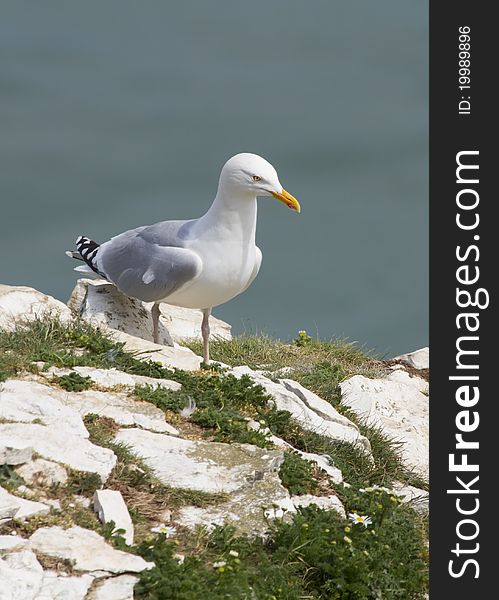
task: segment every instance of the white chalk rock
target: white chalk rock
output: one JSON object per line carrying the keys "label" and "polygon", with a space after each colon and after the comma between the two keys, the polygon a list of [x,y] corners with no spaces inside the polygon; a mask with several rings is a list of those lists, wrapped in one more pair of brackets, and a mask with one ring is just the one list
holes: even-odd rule
{"label": "white chalk rock", "polygon": [[0,523],[7,521],[15,517],[15,515],[19,510],[20,506],[15,497],[8,493],[7,491],[0,487]]}
{"label": "white chalk rock", "polygon": [[[122,331],[133,336],[139,337],[148,341],[152,341],[152,319],[150,313],[141,301],[124,296],[114,285],[102,279],[84,279],[78,280],[69,300],[68,305],[71,310],[80,317],[95,326]],[[159,323],[159,341],[161,345],[173,346],[173,339],[163,323]]]}
{"label": "white chalk rock", "polygon": [[360,417],[367,420],[367,422],[381,427],[388,436],[403,443],[401,450],[405,462],[422,476],[427,478],[428,472],[429,427],[429,398],[413,384],[387,379],[369,379],[363,376],[358,375],[348,379],[340,384],[342,403],[350,408]]}
{"label": "white chalk rock", "polygon": [[147,562],[139,556],[115,549],[105,542],[103,538],[95,532],[75,526],[65,530],[60,527],[46,527],[38,529],[30,538],[29,546],[32,550],[49,556],[73,561],[73,569],[79,571],[86,571],[98,576],[110,573],[119,574],[127,572],[137,573],[152,567],[153,563]]}
{"label": "white chalk rock", "polygon": [[15,549],[19,549],[29,541],[25,538],[23,538],[16,535],[0,535],[0,554],[11,551]]}
{"label": "white chalk rock", "polygon": [[92,589],[86,598],[86,600],[134,600],[133,588],[138,581],[138,578],[132,575],[122,575],[98,581]]}
{"label": "white chalk rock", "polygon": [[118,370],[114,368],[104,369],[100,369],[92,367],[77,367],[79,366],[68,369],[52,367],[42,374],[47,377],[68,375],[72,372],[76,372],[83,377],[90,377],[94,383],[102,388],[109,389],[119,386],[133,388],[137,385],[148,385],[176,391],[182,388],[181,383],[166,379],[156,379],[151,377],[129,374]]}
{"label": "white chalk rock", "polygon": [[53,571],[44,571],[41,588],[35,600],[86,600],[87,594],[94,580],[91,575],[85,574],[78,576],[65,576]]}
{"label": "white chalk rock", "polygon": [[325,510],[334,510],[339,513],[342,517],[346,517],[344,506],[338,497],[334,495],[318,497],[308,494],[297,496],[292,496],[291,499],[295,507],[306,507],[311,505],[315,505],[319,508]]}
{"label": "white chalk rock", "polygon": [[137,353],[138,357],[158,362],[163,366],[170,369],[193,370],[198,370],[202,362],[202,358],[192,352],[189,348],[180,346],[176,344],[172,347],[159,345],[128,334],[124,332],[116,330],[109,330],[110,335],[115,341],[124,343],[124,349],[129,352]]}
{"label": "white chalk rock", "polygon": [[156,432],[164,432],[173,435],[178,435],[177,429],[165,422],[164,412],[150,403],[132,399],[127,394],[86,390],[81,392],[65,393],[64,402],[82,416],[93,414],[108,417],[125,426],[136,426]]}
{"label": "white chalk rock", "polygon": [[0,390],[0,418],[6,421],[22,423],[31,423],[36,420],[47,426],[59,428],[63,422],[66,436],[73,436],[88,437],[88,433],[80,416],[77,411],[65,405],[63,400],[68,393],[34,381],[7,380]]}
{"label": "white chalk rock", "polygon": [[301,399],[309,409],[313,411],[321,417],[326,420],[351,429],[357,433],[359,428],[346,417],[340,414],[331,404],[320,397],[297,382],[289,379],[283,379],[279,381],[288,391],[293,393]]}
{"label": "white chalk rock", "polygon": [[56,510],[57,511],[61,511],[62,509],[61,503],[60,501],[56,499],[44,498],[43,503]]}
{"label": "white chalk rock", "polygon": [[103,523],[108,523],[113,520],[117,529],[124,529],[123,537],[128,545],[133,545],[134,529],[131,518],[126,505],[120,492],[115,490],[104,489],[96,491],[93,497],[93,506],[98,515],[99,520]]}
{"label": "white chalk rock", "polygon": [[104,483],[116,463],[116,457],[111,450],[93,444],[87,439],[78,435],[69,436],[65,428],[61,424],[50,426],[34,424],[8,423],[0,424],[0,437],[5,445],[10,445],[16,442],[27,444],[29,443],[40,456],[46,459],[62,463],[81,471],[98,473]]}
{"label": "white chalk rock", "polygon": [[[68,306],[84,319],[89,321],[96,325],[103,325],[109,328],[119,330],[148,341],[152,341],[152,320],[150,311],[153,303],[146,303],[125,296],[112,284],[104,280],[79,279],[68,302]],[[201,329],[202,313],[198,310],[182,308],[162,303],[159,327],[159,340],[162,345],[173,346],[173,342],[189,338],[201,338]],[[226,339],[231,339],[231,326],[216,318],[210,316],[210,328],[213,335]]]}
{"label": "white chalk rock", "polygon": [[277,472],[284,458],[281,451],[263,449],[247,444],[227,444],[211,442],[185,440],[137,429],[122,429],[117,433],[116,441],[124,443],[142,458],[164,484],[177,488],[228,494],[228,498],[214,505],[203,508],[190,506],[181,508],[176,522],[187,527],[194,527],[200,524],[207,526],[230,522],[242,533],[254,534],[263,533],[267,527],[262,511],[262,506],[270,507],[278,501],[293,506],[289,498],[289,493],[283,486]]}
{"label": "white chalk rock", "polygon": [[166,435],[133,428],[119,430],[114,440],[126,444],[152,468],[158,478],[165,484],[173,487],[211,492],[232,492],[246,485],[255,472],[269,472],[277,469],[282,461],[282,452],[266,450],[247,444],[229,444],[210,442],[185,440]]}
{"label": "white chalk rock", "polygon": [[26,483],[37,486],[49,487],[53,485],[63,484],[66,483],[68,477],[66,469],[62,466],[54,462],[39,458],[33,461],[31,461],[17,468],[16,472],[23,478]]}
{"label": "white chalk rock", "polygon": [[42,319],[48,316],[56,317],[63,322],[69,322],[72,318],[71,311],[61,302],[30,287],[22,286],[12,286],[0,284],[0,329],[14,330],[17,325],[37,319]]}
{"label": "white chalk rock", "polygon": [[[181,341],[187,339],[202,339],[201,327],[202,319],[202,312],[199,310],[174,306],[166,303],[161,303],[160,307],[161,313],[160,319],[165,325],[175,342]],[[232,336],[231,332],[232,326],[222,320],[210,315],[209,322],[211,335],[217,338],[227,340],[231,340]]]}
{"label": "white chalk rock", "polygon": [[0,465],[18,465],[29,462],[31,459],[33,450],[31,446],[17,443],[14,441],[12,446],[6,446],[0,442]]}
{"label": "white chalk rock", "polygon": [[399,370],[395,370],[390,373],[386,376],[386,380],[391,381],[398,382],[408,386],[413,387],[424,394],[428,396],[429,386],[428,382],[424,379],[420,377],[410,374],[403,369]]}
{"label": "white chalk rock", "polygon": [[227,502],[205,507],[186,506],[180,509],[175,521],[183,526],[193,529],[198,526],[202,526],[210,530],[216,525],[229,524],[235,528],[238,533],[252,536],[265,534],[268,529],[267,519],[282,517],[285,511],[290,514],[296,511],[288,491],[282,485],[277,473],[265,473],[262,478],[249,484],[232,494]]}
{"label": "white chalk rock", "polygon": [[4,488],[0,487],[0,521],[7,520],[14,518],[22,520],[34,516],[46,514],[50,511],[50,507],[40,502],[36,502],[19,497],[9,493]]}
{"label": "white chalk rock", "polygon": [[91,575],[73,576],[65,576],[53,571],[44,571],[34,553],[28,550],[12,552],[0,559],[0,580],[2,584],[0,588],[0,600],[84,600],[94,579]]}
{"label": "white chalk rock", "polygon": [[273,399],[278,409],[289,411],[293,417],[304,429],[315,432],[336,441],[342,441],[360,445],[366,452],[370,452],[370,445],[368,439],[361,435],[356,425],[338,413],[333,407],[299,384],[290,380],[285,380],[287,384],[277,383],[246,366],[238,366],[229,371],[238,378],[248,374],[258,385],[259,383]]}
{"label": "white chalk rock", "polygon": [[0,557],[0,598],[3,600],[34,600],[39,597],[38,593],[41,587],[43,579],[43,570],[34,553],[27,550],[9,553],[4,557]]}
{"label": "white chalk rock", "polygon": [[416,369],[429,369],[429,347],[425,347],[418,350],[405,354],[398,356],[393,359],[402,363],[404,363]]}
{"label": "white chalk rock", "polygon": [[427,491],[416,487],[399,482],[395,482],[392,487],[395,494],[402,498],[402,502],[409,503],[414,507],[414,509],[422,514],[428,514],[429,510],[429,495]]}

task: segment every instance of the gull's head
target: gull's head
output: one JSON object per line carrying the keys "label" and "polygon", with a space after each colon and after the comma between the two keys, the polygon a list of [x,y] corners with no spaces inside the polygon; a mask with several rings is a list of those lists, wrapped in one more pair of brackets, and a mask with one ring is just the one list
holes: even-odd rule
{"label": "gull's head", "polygon": [[295,211],[300,213],[300,206],[297,200],[282,187],[275,168],[265,159],[255,154],[247,153],[241,153],[234,156],[227,161],[222,169],[220,177],[219,188],[224,188],[236,195],[251,198],[258,196],[272,196],[279,200]]}

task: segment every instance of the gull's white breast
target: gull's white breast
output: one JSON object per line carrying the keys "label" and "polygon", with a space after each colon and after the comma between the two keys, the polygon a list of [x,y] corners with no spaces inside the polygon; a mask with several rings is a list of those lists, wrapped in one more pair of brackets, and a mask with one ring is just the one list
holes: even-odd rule
{"label": "gull's white breast", "polygon": [[239,241],[221,241],[211,240],[198,245],[194,243],[188,247],[201,257],[202,265],[201,275],[163,300],[168,303],[189,308],[207,308],[217,306],[224,303],[233,298],[245,290],[257,274],[261,261],[261,253],[254,243],[243,247]]}

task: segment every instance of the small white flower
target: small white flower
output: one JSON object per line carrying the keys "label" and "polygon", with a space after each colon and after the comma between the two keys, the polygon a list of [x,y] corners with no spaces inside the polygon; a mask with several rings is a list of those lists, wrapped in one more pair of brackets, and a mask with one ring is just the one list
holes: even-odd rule
{"label": "small white flower", "polygon": [[213,565],[214,568],[222,568],[226,566],[226,561],[217,561],[219,562],[214,562]]}
{"label": "small white flower", "polygon": [[282,518],[284,515],[284,511],[281,507],[277,507],[275,508],[270,508],[265,510],[264,512],[264,516],[269,519],[278,518]]}
{"label": "small white flower", "polygon": [[239,556],[239,553],[238,552],[234,550],[230,550],[229,553],[230,556],[237,557]]}
{"label": "small white flower", "polygon": [[151,528],[151,532],[155,533],[164,534],[165,534],[167,538],[169,538],[173,536],[176,532],[176,528],[174,527],[168,526],[164,524],[160,524],[159,526]]}
{"label": "small white flower", "polygon": [[363,516],[359,515],[356,513],[349,513],[348,516],[353,523],[356,524],[362,524],[366,527],[371,524],[372,524],[372,519],[368,516]]}
{"label": "small white flower", "polygon": [[360,487],[359,492],[364,493],[371,493],[377,491],[382,491],[388,493],[392,493],[392,491],[385,487],[376,485],[373,485],[373,486],[365,488],[361,488]]}

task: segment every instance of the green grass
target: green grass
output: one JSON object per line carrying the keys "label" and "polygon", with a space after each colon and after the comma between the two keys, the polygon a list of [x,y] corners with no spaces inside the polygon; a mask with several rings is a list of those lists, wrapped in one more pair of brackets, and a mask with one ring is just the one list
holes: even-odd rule
{"label": "green grass", "polygon": [[[218,338],[211,341],[210,346],[210,353],[213,360],[222,362],[232,366],[246,365],[253,369],[261,369],[268,372],[273,373],[285,367],[291,367],[293,371],[292,379],[296,379],[296,373],[303,375],[314,371],[317,365],[333,365],[336,369],[335,381],[356,374],[360,374],[370,377],[378,376],[384,372],[383,364],[355,344],[342,340],[333,340],[329,342],[318,340],[311,340],[303,345],[295,343],[288,343],[270,337],[264,334],[258,335],[243,335],[235,337],[230,341]],[[198,354],[202,351],[202,343],[194,340],[183,342],[190,348]]]}
{"label": "green grass", "polygon": [[154,600],[221,600],[225,598],[267,600],[331,599],[344,600],[421,600],[427,588],[427,559],[421,525],[410,508],[401,506],[383,493],[386,497],[376,496],[374,504],[371,498],[359,500],[359,506],[369,502],[372,526],[354,525],[333,511],[323,511],[313,506],[300,509],[291,521],[278,519],[271,525],[267,539],[237,536],[231,527],[218,527],[210,534],[203,534],[181,565],[175,557],[176,547],[174,540],[167,540],[163,535],[144,541],[137,550],[144,558],[155,563],[155,568],[141,573],[139,582],[135,589],[136,597]]}
{"label": "green grass", "polygon": [[170,376],[183,385],[180,391],[174,391],[148,386],[137,387],[134,393],[136,397],[152,403],[166,412],[171,411],[179,412],[191,404],[195,403],[195,410],[190,416],[190,421],[204,429],[206,434],[216,441],[225,442],[249,443],[263,448],[272,446],[265,434],[248,427],[248,420],[252,419],[264,426],[269,419],[277,418],[279,412],[271,402],[271,398],[260,385],[256,385],[248,376],[237,378],[230,374],[207,371],[199,373],[177,371]]}
{"label": "green grass", "polygon": [[284,461],[280,468],[279,473],[280,478],[283,484],[289,491],[291,495],[300,495],[309,494],[318,495],[320,490],[318,481],[314,475],[314,467],[312,463],[301,458],[298,453],[286,451],[284,455]]}
{"label": "green grass", "polygon": [[31,363],[41,361],[46,363],[45,367],[55,366],[69,368],[76,366],[90,366],[100,368],[109,368],[114,367],[128,373],[161,378],[170,376],[171,372],[160,364],[151,360],[143,361],[139,359],[140,354],[133,354],[123,350],[124,344],[114,341],[98,329],[82,321],[75,320],[69,324],[63,324],[56,319],[45,319],[32,321],[11,331],[0,330],[0,372],[3,378],[12,377],[19,373],[36,371],[38,369]]}
{"label": "green grass", "polygon": [[[193,373],[172,371],[151,360],[144,361],[86,323],[75,322],[68,327],[52,320],[34,322],[13,332],[0,332],[0,380],[35,369],[34,360],[59,367],[88,366],[104,368],[115,367],[126,372],[176,380],[183,385],[179,392],[147,387],[137,387],[134,395],[161,408],[167,414],[178,413],[190,403],[197,407],[189,418],[213,439],[228,442],[246,442],[269,448],[268,436],[247,427],[247,419],[253,419],[300,450],[326,455],[352,487],[331,484],[348,511],[371,516],[373,527],[353,525],[333,511],[326,512],[310,506],[291,518],[270,522],[267,539],[254,539],[237,536],[231,527],[220,527],[210,534],[202,531],[190,532],[180,528],[175,540],[150,535],[150,525],[166,507],[174,511],[185,504],[204,506],[226,500],[224,496],[168,488],[160,482],[144,462],[126,446],[113,441],[118,425],[110,419],[90,414],[84,420],[93,443],[113,449],[119,460],[105,486],[122,492],[132,515],[139,545],[131,550],[156,563],[153,569],[143,572],[136,590],[137,597],[164,600],[218,600],[224,598],[265,600],[332,599],[361,600],[420,600],[427,587],[427,561],[425,541],[425,522],[410,506],[400,505],[397,499],[382,491],[360,492],[373,484],[389,486],[395,479],[423,486],[402,464],[399,446],[376,429],[356,421],[371,443],[374,462],[358,447],[303,430],[286,411],[277,411],[264,391],[248,378],[237,379],[221,370],[212,369]],[[263,336],[244,336],[229,342],[215,340],[212,346],[212,358],[230,364],[245,364],[274,374],[284,367],[293,368],[291,376],[351,417],[339,402],[338,383],[355,373],[377,378],[386,370],[383,364],[352,344],[343,342],[319,342],[302,333],[292,345]],[[44,524],[79,525],[99,531],[116,546],[122,544],[110,525],[104,530],[91,510],[69,505],[72,493],[90,496],[99,482],[87,474],[70,472],[69,482],[61,492],[63,511],[23,523],[10,523],[1,527],[6,533],[15,527],[25,536]],[[321,483],[316,467],[287,451],[280,473],[283,482],[293,494],[318,493]],[[62,383],[73,389],[87,383],[73,378]],[[12,472],[2,470],[5,483],[15,485]],[[186,555],[183,565],[173,556],[180,548]],[[190,344],[198,352],[199,344]],[[214,567],[221,560],[226,565]]]}

